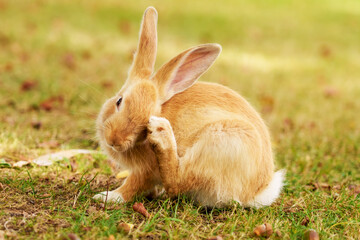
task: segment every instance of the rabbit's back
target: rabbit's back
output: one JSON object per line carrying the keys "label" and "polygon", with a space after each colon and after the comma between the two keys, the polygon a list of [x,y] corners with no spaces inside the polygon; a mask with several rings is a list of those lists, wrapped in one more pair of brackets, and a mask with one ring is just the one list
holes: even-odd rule
{"label": "rabbit's back", "polygon": [[163,104],[161,116],[168,119],[172,126],[178,146],[178,151],[179,155],[196,141],[197,135],[201,133],[201,129],[205,128],[209,124],[223,120],[239,119],[252,125],[263,137],[264,144],[270,148],[270,137],[267,129],[262,119],[252,106],[242,97],[234,91],[220,84],[201,82],[197,82],[185,91],[175,95],[168,101]]}

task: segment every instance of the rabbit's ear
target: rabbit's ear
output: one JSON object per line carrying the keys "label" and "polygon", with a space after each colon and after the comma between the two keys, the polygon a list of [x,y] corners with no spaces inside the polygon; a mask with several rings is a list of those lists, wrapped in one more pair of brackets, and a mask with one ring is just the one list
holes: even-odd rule
{"label": "rabbit's ear", "polygon": [[140,79],[149,78],[152,74],[155,62],[157,49],[157,21],[158,17],[156,9],[152,7],[148,7],[145,11],[143,17],[140,30],[139,37],[139,42],[138,47],[134,56],[133,63],[129,71],[129,79],[132,80]]}
{"label": "rabbit's ear", "polygon": [[220,53],[221,51],[221,46],[218,44],[204,44],[187,50],[183,52],[162,66],[153,77],[153,81],[157,84],[161,101],[163,103],[170,99],[174,95],[178,93],[183,91],[191,86],[214,62]]}

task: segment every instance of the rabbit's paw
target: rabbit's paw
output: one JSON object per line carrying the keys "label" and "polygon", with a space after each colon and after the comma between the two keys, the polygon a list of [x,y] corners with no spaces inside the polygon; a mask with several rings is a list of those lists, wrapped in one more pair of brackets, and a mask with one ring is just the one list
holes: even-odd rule
{"label": "rabbit's paw", "polygon": [[102,201],[103,202],[107,201],[108,202],[115,202],[119,203],[124,202],[123,198],[122,198],[121,194],[116,191],[105,191],[103,192],[102,192],[93,196],[93,199]]}
{"label": "rabbit's paw", "polygon": [[148,138],[149,142],[153,145],[154,148],[159,148],[162,150],[166,150],[174,148],[176,149],[176,143],[172,128],[168,120],[164,118],[152,116],[149,121],[148,128]]}

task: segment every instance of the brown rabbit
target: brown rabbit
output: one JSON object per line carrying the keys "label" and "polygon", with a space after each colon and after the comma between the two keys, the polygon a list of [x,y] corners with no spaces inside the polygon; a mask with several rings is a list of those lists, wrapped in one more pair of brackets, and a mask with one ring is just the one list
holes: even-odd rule
{"label": "brown rabbit", "polygon": [[101,145],[110,158],[131,172],[121,187],[110,192],[97,194],[94,198],[104,200],[106,195],[108,201],[131,201],[136,194],[153,192],[156,186],[163,186],[168,195],[172,196],[182,193],[190,195],[201,204],[209,206],[223,206],[234,200],[245,206],[260,207],[270,205],[281,193],[284,171],[274,172],[273,154],[268,129],[259,115],[245,99],[230,89],[219,84],[200,82],[194,83],[210,67],[221,52],[221,46],[217,44],[204,44],[186,50],[165,64],[153,75],[153,71],[157,49],[157,12],[153,7],[149,7],[144,14],[141,26],[139,44],[125,84],[117,94],[105,102],[97,121],[97,130]]}

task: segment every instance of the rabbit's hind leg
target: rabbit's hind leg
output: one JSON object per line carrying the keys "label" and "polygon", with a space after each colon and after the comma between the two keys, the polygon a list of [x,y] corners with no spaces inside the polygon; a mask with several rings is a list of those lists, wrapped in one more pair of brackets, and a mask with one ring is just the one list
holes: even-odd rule
{"label": "rabbit's hind leg", "polygon": [[[188,190],[198,201],[204,205],[221,205],[230,203],[231,199],[245,205],[270,182],[273,172],[273,164],[271,150],[267,148],[262,137],[254,125],[245,120],[239,119],[233,119],[229,120],[222,120],[208,124],[204,128],[200,130],[197,139],[193,144],[180,159],[180,174],[182,178],[181,186],[189,185]],[[196,179],[192,184],[186,183],[190,179]]]}

